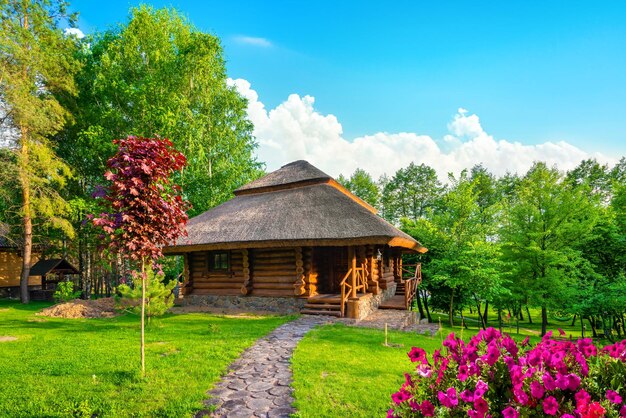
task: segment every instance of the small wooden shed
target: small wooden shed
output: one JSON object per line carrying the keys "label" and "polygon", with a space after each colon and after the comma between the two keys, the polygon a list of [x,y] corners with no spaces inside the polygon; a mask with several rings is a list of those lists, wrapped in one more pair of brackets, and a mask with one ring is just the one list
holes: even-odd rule
{"label": "small wooden shed", "polygon": [[33,290],[31,292],[31,297],[35,300],[46,300],[51,299],[59,282],[72,279],[79,274],[79,271],[66,260],[64,259],[41,259],[30,268],[30,276],[41,276],[41,289]]}
{"label": "small wooden shed", "polygon": [[[20,278],[22,267],[23,258],[19,246],[7,238],[8,232],[8,228],[4,225],[0,223],[0,297],[8,296],[15,297],[19,295]],[[30,288],[35,288],[41,285],[41,277],[30,275],[28,284]],[[31,263],[37,262],[39,255],[36,250],[34,251],[31,257]]]}
{"label": "small wooden shed", "polygon": [[165,253],[184,255],[185,280],[182,292],[187,303],[197,303],[226,307],[231,305],[262,310],[280,310],[286,307],[306,313],[315,313],[358,318],[366,315],[386,299],[393,297],[398,286],[405,287],[407,283],[414,288],[419,277],[418,269],[411,270],[411,278],[403,276],[402,252],[427,252],[421,244],[377,215],[376,209],[351,193],[328,175],[305,161],[295,161],[234,191],[236,197],[188,221],[187,235],[165,249]]}

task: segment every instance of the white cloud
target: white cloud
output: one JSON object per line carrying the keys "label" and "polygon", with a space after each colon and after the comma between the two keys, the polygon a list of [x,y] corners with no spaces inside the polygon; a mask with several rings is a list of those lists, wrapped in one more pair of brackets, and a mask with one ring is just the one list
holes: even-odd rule
{"label": "white cloud", "polygon": [[565,170],[575,167],[582,159],[595,157],[600,161],[614,164],[616,160],[597,153],[589,153],[563,141],[531,145],[495,138],[484,131],[478,116],[460,107],[448,126],[449,134],[440,140],[436,140],[429,136],[408,132],[392,133],[380,132],[355,138],[351,141],[344,138],[341,124],[334,115],[323,115],[314,109],[315,98],[311,96],[291,95],[274,109],[267,110],[247,80],[228,80],[248,101],[248,116],[255,126],[254,133],[259,143],[258,158],[266,163],[270,171],[294,160],[305,159],[334,177],[340,174],[349,175],[357,168],[363,168],[376,178],[384,173],[392,175],[399,169],[413,162],[426,164],[434,168],[442,180],[446,180],[449,172],[457,173],[480,163],[497,175],[507,172],[525,173],[534,161],[544,161],[549,165],[557,164],[560,169]]}
{"label": "white cloud", "polygon": [[264,48],[268,48],[273,46],[272,42],[265,38],[260,37],[256,37],[246,36],[240,35],[242,36],[235,36],[234,38],[235,42],[242,44],[260,47]]}
{"label": "white cloud", "polygon": [[83,32],[78,28],[65,28],[64,32],[66,36],[75,36],[79,39],[81,39],[85,36]]}

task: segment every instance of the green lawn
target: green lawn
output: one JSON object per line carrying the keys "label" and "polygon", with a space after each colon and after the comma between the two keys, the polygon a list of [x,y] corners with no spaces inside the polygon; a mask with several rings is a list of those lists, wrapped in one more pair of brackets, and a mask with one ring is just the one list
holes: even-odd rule
{"label": "green lawn", "polygon": [[70,320],[39,317],[33,314],[49,304],[33,302],[29,306],[0,300],[0,336],[17,336],[17,341],[0,342],[0,417],[66,417],[70,416],[127,417],[135,416],[158,417],[185,417],[201,408],[205,393],[219,378],[229,364],[247,347],[274,328],[290,319],[286,317],[252,317],[238,318],[201,314],[168,315],[152,321],[147,330],[147,346],[146,350],[148,375],[145,381],[138,375],[139,345],[139,322],[137,316],[127,315],[109,319]]}
{"label": "green lawn", "polygon": [[[402,346],[384,347],[384,332],[379,330],[349,327],[339,324],[325,326],[308,333],[296,349],[293,359],[294,382],[297,416],[302,418],[325,417],[369,417],[384,416],[390,404],[390,395],[398,390],[404,379],[404,374],[414,369],[407,355],[412,346],[418,346],[430,353],[441,346],[442,338],[453,332],[467,340],[479,331],[478,322],[468,321],[469,329],[461,329],[459,319],[455,327],[448,327],[446,314],[435,314],[435,318],[441,318],[443,331],[434,336],[423,336],[411,333],[389,331],[389,342]],[[538,342],[540,325],[520,322],[520,334],[516,333],[515,323],[511,321],[510,328],[505,322],[503,330],[519,341],[529,336],[532,344]],[[557,328],[562,328],[569,336],[578,337],[580,332],[568,322],[551,318],[549,328],[558,336]],[[497,318],[493,317],[489,325],[498,328]],[[538,313],[534,313],[538,320]]]}

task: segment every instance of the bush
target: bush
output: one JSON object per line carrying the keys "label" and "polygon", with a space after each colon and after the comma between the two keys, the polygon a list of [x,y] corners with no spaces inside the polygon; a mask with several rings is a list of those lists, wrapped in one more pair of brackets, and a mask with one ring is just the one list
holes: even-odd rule
{"label": "bush", "polygon": [[[174,302],[173,290],[176,285],[176,281],[172,281],[166,284],[163,283],[164,274],[161,273],[157,274],[149,267],[147,271],[146,304],[146,314],[148,318],[163,315],[167,310],[173,306]],[[138,274],[133,280],[133,287],[123,284],[118,287],[118,291],[121,296],[116,299],[121,308],[131,310],[140,314],[141,310],[142,282],[141,278]]]}
{"label": "bush", "polygon": [[53,295],[55,301],[59,303],[60,302],[68,302],[72,300],[76,299],[80,297],[81,293],[80,291],[74,291],[74,283],[67,281],[69,282],[59,282],[57,286],[56,290]]}
{"label": "bush", "polygon": [[503,416],[507,418],[548,416],[577,417],[626,417],[626,340],[598,350],[590,338],[573,341],[552,340],[550,332],[534,347],[528,347],[528,338],[519,345],[510,337],[490,327],[469,340],[467,344],[452,333],[444,340],[445,354],[436,349],[432,357],[432,365],[423,349],[415,347],[408,353],[410,360],[418,364],[413,374],[405,374],[405,382],[397,393],[392,394],[392,408],[388,412],[388,417],[418,417],[427,416],[450,417],[476,417]]}

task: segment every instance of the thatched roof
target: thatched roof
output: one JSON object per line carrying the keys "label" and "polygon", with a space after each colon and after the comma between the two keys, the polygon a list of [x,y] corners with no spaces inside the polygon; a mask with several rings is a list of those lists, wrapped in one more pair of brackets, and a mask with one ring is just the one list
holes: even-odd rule
{"label": "thatched roof", "polygon": [[40,260],[31,267],[29,275],[32,276],[42,276],[51,273],[78,274],[79,272],[76,268],[72,266],[69,262],[64,259],[48,259],[46,260]]}
{"label": "thatched roof", "polygon": [[305,161],[296,161],[237,190],[234,198],[189,220],[187,227],[188,236],[179,239],[175,246],[166,248],[166,253],[179,253],[198,250],[300,246],[333,246],[376,244],[383,244],[421,252],[427,251],[418,242],[375,214],[375,209],[346,190],[329,176]]}

